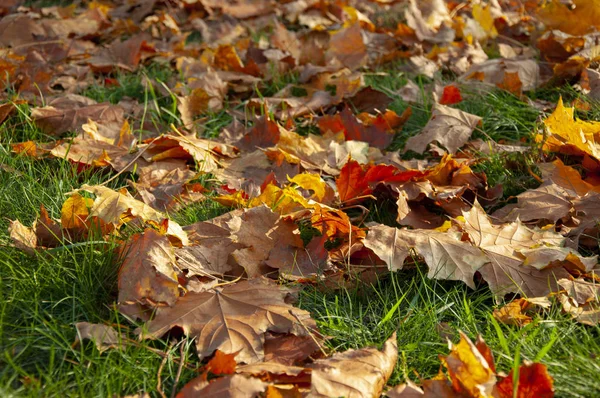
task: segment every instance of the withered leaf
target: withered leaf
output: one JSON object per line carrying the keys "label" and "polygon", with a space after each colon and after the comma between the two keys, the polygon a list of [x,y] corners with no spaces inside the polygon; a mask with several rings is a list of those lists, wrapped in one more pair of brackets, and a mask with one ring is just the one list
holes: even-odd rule
{"label": "withered leaf", "polygon": [[119,287],[119,293],[118,300],[121,306],[121,311],[132,315],[136,314],[137,304],[148,304],[152,306],[158,304],[174,305],[179,296],[178,284],[174,251],[167,238],[156,231],[149,228],[142,234],[135,234],[131,239],[122,249],[124,260],[119,271],[118,283]]}
{"label": "withered leaf", "polygon": [[[306,335],[306,327],[311,328],[315,326],[308,312],[293,307],[286,302],[287,296],[291,293],[290,289],[279,287],[274,283],[262,278],[257,278],[202,293],[189,293],[181,298],[171,307],[161,307],[156,310],[156,315],[140,333],[143,338],[158,338],[174,327],[181,327],[186,334],[195,338],[199,356],[202,358],[212,354],[217,349],[228,354],[238,352],[236,358],[239,362],[250,363],[261,362],[264,358],[264,334],[268,331],[279,333],[292,333],[296,335]],[[299,325],[300,319],[304,326]]]}
{"label": "withered leaf", "polygon": [[92,340],[100,352],[104,351],[111,348],[125,348],[121,338],[116,330],[111,326],[100,324],[94,324],[86,322],[79,322],[75,324],[77,332],[76,342],[86,339]]}
{"label": "withered leaf", "polygon": [[195,378],[183,387],[176,396],[178,398],[195,398],[199,397],[230,398],[254,398],[266,390],[267,384],[257,378],[252,378],[240,375],[229,375],[213,380],[209,382],[204,374]]}
{"label": "withered leaf", "polygon": [[396,364],[398,353],[396,332],[384,344],[382,351],[372,348],[366,348],[355,350],[350,350],[335,354],[330,358],[318,360],[310,366],[312,373],[311,391],[310,396],[315,397],[337,397],[341,396],[352,397],[376,397],[380,395]]}
{"label": "withered leaf", "polygon": [[427,145],[435,141],[444,146],[449,152],[453,154],[468,141],[473,131],[482,120],[480,117],[452,108],[435,103],[431,118],[421,132],[415,136],[409,138],[404,149],[405,151],[410,150],[418,153],[422,153],[426,150]]}
{"label": "withered leaf", "polygon": [[101,120],[105,122],[109,121],[122,124],[124,119],[124,113],[121,107],[107,103],[103,103],[99,104],[89,98],[71,94],[62,97],[58,97],[49,102],[47,106],[39,108],[32,109],[31,116],[35,123],[47,134],[57,136],[69,131],[76,132],[82,132],[82,127],[88,120],[92,120],[96,121]]}

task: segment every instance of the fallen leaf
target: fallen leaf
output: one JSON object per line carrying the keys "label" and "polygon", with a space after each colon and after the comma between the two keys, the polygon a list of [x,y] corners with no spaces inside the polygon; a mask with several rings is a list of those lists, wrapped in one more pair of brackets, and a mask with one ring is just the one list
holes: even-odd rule
{"label": "fallen leaf", "polygon": [[228,375],[208,382],[205,375],[201,375],[189,382],[180,390],[176,396],[178,398],[215,397],[248,398],[254,398],[266,390],[267,384],[256,378],[251,378],[235,374],[237,375]]}
{"label": "fallen leaf", "polygon": [[62,97],[59,97],[49,102],[47,106],[39,108],[32,109],[31,113],[31,117],[36,124],[47,134],[57,136],[69,131],[74,132],[82,132],[82,126],[89,120],[100,121],[109,121],[122,124],[124,119],[124,113],[121,107],[107,103],[98,104],[89,98],[71,94]]}
{"label": "fallen leaf", "polygon": [[442,95],[439,101],[440,105],[451,105],[459,103],[463,100],[460,91],[458,87],[454,85],[449,85],[444,87]]}
{"label": "fallen leaf", "polygon": [[335,354],[330,358],[318,360],[309,367],[312,369],[311,396],[318,397],[337,397],[341,396],[352,397],[376,397],[380,395],[395,366],[398,354],[396,333],[394,333],[384,344],[382,351],[372,348],[367,348],[356,350],[350,350]]}
{"label": "fallen leaf", "polygon": [[225,354],[219,350],[215,350],[215,354],[211,360],[207,363],[206,368],[208,370],[212,373],[216,375],[234,374],[237,364],[235,360],[236,354]]}
{"label": "fallen leaf", "polygon": [[478,348],[465,334],[461,332],[461,338],[458,344],[455,345],[449,342],[450,354],[444,358],[453,389],[456,393],[474,397],[491,396],[497,380],[493,368],[494,364],[488,363],[488,360]]}
{"label": "fallen leaf", "polygon": [[521,398],[531,397],[550,398],[554,397],[553,379],[548,373],[545,365],[538,363],[533,363],[529,361],[525,361],[519,368],[518,384],[515,395],[513,380],[513,370],[505,377],[498,382],[496,386],[499,397],[504,398],[514,397]]}
{"label": "fallen leaf", "polygon": [[125,348],[122,337],[119,334],[113,327],[101,324],[94,324],[86,322],[79,322],[75,324],[77,331],[76,343],[85,339],[92,340],[96,346],[100,353],[112,348],[117,348],[121,349]]}
{"label": "fallen leaf", "polygon": [[[154,318],[140,331],[142,338],[158,338],[174,327],[181,327],[185,334],[195,338],[199,357],[202,358],[211,355],[217,348],[226,354],[238,353],[236,357],[238,362],[249,363],[261,362],[264,358],[264,334],[268,331],[280,333],[291,333],[302,336],[307,333],[305,327],[314,328],[315,324],[310,318],[308,312],[293,307],[284,301],[292,290],[280,287],[265,279],[258,278],[226,286],[221,289],[198,293],[189,293],[182,297],[171,307],[158,307]],[[299,325],[300,319],[304,326]]]}
{"label": "fallen leaf", "polygon": [[174,251],[167,238],[149,227],[141,234],[135,234],[127,244],[122,248],[123,262],[119,271],[118,282],[120,311],[138,317],[139,304],[152,307],[161,304],[174,305],[179,296],[179,285],[176,270],[176,263]]}
{"label": "fallen leaf", "polygon": [[455,109],[439,104],[435,104],[431,118],[419,134],[409,138],[405,146],[404,151],[411,150],[421,154],[426,150],[427,145],[435,141],[444,146],[449,152],[453,154],[468,141],[473,131],[482,120],[480,117]]}

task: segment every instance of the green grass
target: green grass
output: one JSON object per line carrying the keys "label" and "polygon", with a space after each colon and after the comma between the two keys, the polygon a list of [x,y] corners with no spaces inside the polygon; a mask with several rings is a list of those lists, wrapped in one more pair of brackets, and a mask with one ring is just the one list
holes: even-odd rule
{"label": "green grass", "polygon": [[600,381],[597,376],[600,371],[600,329],[576,324],[555,307],[542,317],[536,317],[532,323],[521,329],[496,323],[491,314],[494,308],[494,302],[489,289],[483,286],[474,291],[460,283],[430,280],[423,274],[424,269],[420,267],[416,270],[392,273],[371,285],[359,284],[355,287],[325,294],[319,288],[304,288],[299,305],[313,314],[322,333],[333,338],[327,344],[335,350],[353,349],[375,345],[379,346],[396,330],[398,337],[399,359],[389,384],[401,383],[408,378],[416,382],[421,378],[428,378],[436,375],[440,366],[438,355],[448,355],[447,339],[440,332],[441,325],[448,325],[455,343],[458,339],[458,329],[473,338],[480,333],[493,351],[498,369],[508,374],[518,351],[521,360],[541,361],[546,364],[555,381],[557,396],[592,397],[600,394]]}
{"label": "green grass", "polygon": [[[90,342],[74,346],[76,334],[74,323],[84,321],[114,325],[128,338],[135,341],[134,326],[115,310],[119,260],[114,242],[100,243],[94,240],[29,256],[11,247],[7,231],[9,220],[17,219],[30,226],[43,203],[53,217],[58,217],[66,193],[82,185],[102,183],[115,174],[100,170],[88,170],[80,174],[74,165],[58,159],[34,160],[10,153],[10,143],[28,140],[52,141],[52,137],[44,136],[30,120],[28,106],[19,106],[19,111],[0,127],[0,293],[0,396],[117,396],[145,391],[156,397],[159,378],[167,395],[193,377],[196,371],[185,366],[176,387],[175,381],[181,356],[192,368],[198,364],[193,343],[186,338],[173,344],[165,340],[127,344],[125,350],[111,350],[100,354]],[[333,292],[310,286],[303,287],[299,305],[310,312],[324,334],[332,337],[327,343],[331,349],[341,350],[381,344],[397,329],[400,356],[390,384],[398,384],[409,378],[415,381],[436,375],[440,365],[438,355],[448,354],[447,342],[438,331],[441,325],[447,325],[455,337],[460,329],[473,338],[480,333],[492,348],[499,369],[508,372],[516,359],[538,360],[547,365],[554,379],[558,397],[590,397],[600,395],[600,328],[580,325],[561,314],[557,306],[523,329],[495,324],[491,314],[496,305],[487,286],[480,286],[474,291],[460,283],[429,280],[424,275],[424,265],[414,269],[386,275],[372,285],[362,283]],[[472,94],[456,107],[485,118],[477,137],[531,144],[531,134],[537,127],[539,112],[514,96],[499,90],[484,96]],[[92,86],[84,94],[99,101],[117,102],[125,96],[135,98],[147,107],[147,118],[160,126],[176,121],[178,116],[171,96],[162,96],[141,82],[147,75],[155,87],[175,76],[155,65],[139,73],[118,75],[119,86]],[[474,168],[487,174],[490,184],[502,183],[505,187],[504,200],[536,185],[536,180],[528,173],[536,159],[533,151],[526,154],[493,154],[485,157]],[[210,199],[169,215],[183,226],[217,216],[229,210]],[[412,105],[413,115],[395,139],[391,149],[400,149],[408,137],[418,133],[430,117],[431,97],[423,103]],[[372,75],[366,79],[371,86],[392,94],[405,84],[406,78],[392,68],[388,76]],[[202,115],[200,122],[207,137],[215,137],[232,119],[224,112]],[[396,221],[392,202],[370,206],[369,219],[391,225]],[[262,95],[271,95],[297,79],[295,75],[283,75],[259,89]],[[394,95],[391,109],[401,113],[409,105]],[[123,187],[130,176],[124,174],[109,184],[111,188]],[[581,118],[600,119],[600,107],[595,106]],[[535,93],[538,98],[553,98],[560,94],[553,90]],[[419,79],[423,88],[428,79]]]}

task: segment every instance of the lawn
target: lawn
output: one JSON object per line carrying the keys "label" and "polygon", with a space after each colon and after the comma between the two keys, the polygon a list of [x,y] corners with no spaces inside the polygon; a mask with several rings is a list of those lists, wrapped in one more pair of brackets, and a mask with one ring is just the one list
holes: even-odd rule
{"label": "lawn", "polygon": [[[119,248],[144,231],[140,223],[126,221],[118,225],[119,234],[106,234],[90,229],[84,238],[64,235],[59,243],[29,251],[16,247],[8,229],[14,219],[29,227],[47,211],[51,219],[60,220],[66,198],[84,185],[103,185],[115,191],[124,189],[135,195],[140,178],[138,167],[116,169],[105,156],[87,164],[52,155],[45,149],[64,144],[71,152],[70,140],[82,133],[70,130],[56,135],[36,122],[35,110],[66,94],[39,77],[39,65],[30,66],[40,81],[39,90],[15,81],[14,70],[4,66],[1,55],[0,70],[7,76],[2,103],[15,107],[0,125],[0,334],[0,395],[4,397],[122,396],[147,393],[151,396],[172,396],[200,373],[207,360],[198,358],[195,339],[177,330],[155,340],[140,340],[134,330],[145,323],[121,312],[119,305],[119,270],[126,256]],[[353,275],[342,266],[351,254],[336,263],[345,282],[334,287],[326,278],[286,278],[284,273],[269,276],[282,285],[299,289],[296,306],[309,312],[325,340],[322,349],[329,353],[382,345],[396,331],[399,357],[387,385],[391,387],[412,380],[418,384],[439,374],[442,356],[449,355],[448,340],[457,343],[460,330],[474,340],[480,334],[493,352],[498,370],[507,374],[529,360],[544,364],[553,380],[556,397],[592,397],[600,395],[600,326],[578,323],[555,301],[550,308],[537,312],[525,326],[507,325],[493,316],[494,311],[516,298],[516,294],[496,295],[479,273],[472,279],[473,289],[457,278],[431,279],[424,254],[412,250],[402,270]],[[579,75],[516,93],[499,86],[481,92],[444,65],[431,78],[409,68],[408,56],[362,65],[351,72],[364,74],[362,84],[388,96],[387,108],[399,115],[410,107],[412,115],[394,131],[386,153],[395,153],[403,160],[441,161],[440,153],[403,151],[410,137],[418,136],[431,119],[435,85],[459,87],[462,99],[450,107],[482,118],[469,139],[526,147],[525,151],[459,149],[454,158],[468,160],[473,174],[485,175],[487,188],[502,184],[502,195],[483,207],[488,214],[516,201],[515,196],[541,186],[541,164],[560,159],[579,170],[585,168],[578,154],[547,150],[536,138],[561,97],[565,104],[586,104],[576,110],[576,116],[588,122],[600,122],[600,103],[579,89]],[[79,85],[69,85],[69,90],[99,103],[137,109],[126,116],[133,136],[152,146],[159,135],[181,131],[219,142],[237,120],[245,133],[253,128],[248,103],[272,98],[285,89],[313,90],[298,70],[261,69],[261,83],[245,83],[240,79],[230,79],[220,107],[193,112],[193,126],[187,125],[179,102],[197,85],[181,65],[212,45],[187,35],[181,57],[170,56],[158,43],[175,43],[180,36],[161,21],[142,26],[159,38],[146,38],[157,47],[143,56],[134,67],[119,68],[93,64]],[[249,201],[227,202],[218,171],[194,174],[186,183],[202,186],[203,200],[159,210],[184,228],[251,205]],[[398,228],[396,198],[373,189],[360,204],[362,208],[339,205],[336,211],[345,212],[359,229],[372,222]],[[110,325],[123,337],[123,348],[99,351],[91,341],[77,342],[76,322]],[[306,138],[320,137],[318,117],[337,115],[350,100],[343,101],[281,123]],[[259,49],[271,48],[272,25],[245,27],[244,45]],[[389,11],[368,15],[379,28],[405,22],[403,7],[392,7]],[[93,44],[98,55],[112,38],[97,32],[67,34]],[[49,15],[67,15],[65,22],[94,8],[87,2],[76,2],[76,8],[45,9]],[[133,7],[123,17],[110,19],[111,29],[129,38],[127,18],[136,18]],[[174,12],[185,34],[202,30],[179,19],[201,9],[184,9],[175,0],[178,8]],[[410,102],[401,90],[409,81],[416,85],[421,97]],[[324,232],[300,222],[300,232],[308,234],[307,243]],[[57,2],[27,2],[35,8],[21,13],[26,17]],[[15,144],[32,141],[38,144],[38,154],[16,149]],[[490,59],[500,58],[495,40],[482,46]],[[588,257],[599,253],[597,244],[578,247],[579,253]],[[52,73],[76,62],[52,59]],[[157,4],[147,13],[164,19],[166,6]],[[325,247],[333,257],[341,239],[328,241]],[[260,113],[277,119],[280,109],[265,107]],[[203,169],[198,161],[186,157],[186,166],[195,171]],[[457,219],[438,206],[433,213],[448,220]],[[300,32],[305,26],[285,20],[290,32]],[[124,1],[94,2],[112,10]],[[329,173],[302,166],[319,176]],[[0,46],[16,51],[22,44]],[[236,276],[228,275],[221,280],[237,282]],[[533,59],[544,64],[538,50]],[[597,187],[597,177],[585,180]],[[340,82],[335,90],[349,89]],[[329,84],[319,92],[332,92]],[[279,201],[269,207],[278,211]],[[243,148],[236,157],[251,151]],[[144,154],[132,150],[124,155]],[[44,46],[45,57],[52,52]],[[255,144],[261,149],[272,146]]]}

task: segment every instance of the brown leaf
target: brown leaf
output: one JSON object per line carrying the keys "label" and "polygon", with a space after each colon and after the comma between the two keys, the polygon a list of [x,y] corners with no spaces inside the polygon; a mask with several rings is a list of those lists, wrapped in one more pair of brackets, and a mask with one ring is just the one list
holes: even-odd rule
{"label": "brown leaf", "polygon": [[113,327],[101,324],[94,324],[86,322],[79,322],[75,324],[77,331],[76,343],[86,339],[88,339],[93,341],[97,348],[101,353],[111,348],[118,348],[123,349],[124,345],[121,337]]}
{"label": "brown leaf", "polygon": [[200,397],[223,398],[254,398],[266,390],[267,384],[256,378],[251,378],[235,374],[237,375],[228,375],[208,382],[205,375],[201,375],[189,382],[180,390],[176,396],[178,398],[195,398]]}
{"label": "brown leaf", "polygon": [[205,139],[196,138],[195,135],[181,136],[166,135],[152,141],[145,150],[144,157],[147,161],[155,162],[167,159],[183,159],[187,161],[196,161],[198,172],[209,173],[219,169],[217,158],[221,156],[233,158],[238,151],[237,148]]}
{"label": "brown leaf", "polygon": [[37,126],[47,134],[57,136],[69,131],[74,132],[82,132],[82,125],[89,120],[108,122],[108,121],[122,124],[124,119],[123,109],[121,107],[107,103],[103,103],[99,104],[88,98],[72,94],[69,94],[64,96],[55,98],[44,107],[32,109],[31,116]]}
{"label": "brown leaf", "polygon": [[445,147],[449,152],[453,154],[468,141],[473,131],[482,120],[480,117],[452,108],[439,104],[435,104],[431,119],[418,135],[408,138],[404,151],[411,150],[422,154],[431,142],[436,141]]}
{"label": "brown leaf", "polygon": [[592,301],[600,302],[600,285],[592,282],[588,282],[583,279],[577,279],[573,280],[567,279],[562,279],[557,282],[565,290],[567,295],[574,300],[575,303],[583,305],[589,302],[594,302]]}
{"label": "brown leaf", "polygon": [[365,43],[364,45],[359,22],[342,29],[331,35],[329,51],[328,49],[326,56],[329,62],[337,62],[343,66],[353,70],[363,66],[366,61],[367,54]]}
{"label": "brown leaf", "polygon": [[532,59],[507,59],[498,58],[491,59],[479,64],[473,65],[460,79],[464,81],[475,80],[490,84],[507,90],[518,95],[521,91],[528,91],[537,88],[541,82],[539,67],[537,62]]}
{"label": "brown leaf", "polygon": [[185,334],[195,338],[200,359],[210,355],[217,349],[228,354],[238,352],[237,361],[247,363],[254,363],[264,361],[264,334],[268,331],[279,333],[292,333],[296,335],[306,335],[306,329],[297,323],[299,318],[305,327],[314,328],[314,322],[310,318],[308,312],[293,307],[286,303],[286,297],[292,292],[288,288],[279,287],[266,279],[259,278],[241,282],[217,290],[200,293],[189,293],[180,299],[171,307],[161,307],[157,309],[155,318],[147,324],[145,329],[140,332],[143,338],[158,338],[174,327],[181,327]]}
{"label": "brown leaf", "polygon": [[386,392],[386,396],[390,398],[426,398],[424,391],[411,381],[407,380],[406,384],[397,385],[390,390]]}
{"label": "brown leaf", "polygon": [[207,222],[201,222],[193,225],[193,232],[187,227],[188,233],[192,234],[193,240],[191,245],[176,249],[176,255],[178,259],[179,266],[183,269],[188,271],[188,276],[198,275],[202,276],[206,275],[223,276],[229,273],[240,276],[243,271],[240,266],[235,264],[230,257],[233,252],[237,250],[245,247],[243,244],[235,242],[230,230]]}
{"label": "brown leaf", "polygon": [[139,304],[154,306],[158,304],[174,305],[179,296],[177,272],[174,252],[167,238],[154,230],[148,228],[141,234],[134,234],[131,239],[122,249],[124,260],[119,271],[118,283],[119,287],[119,294],[118,299],[121,311],[130,315],[137,315]]}
{"label": "brown leaf", "polygon": [[[112,224],[119,226],[126,222],[130,217],[139,218],[143,221],[153,223],[157,226],[167,220],[165,215],[137,200],[127,193],[121,193],[100,185],[92,186],[85,184],[78,190],[93,193],[96,197],[90,210],[90,217],[97,217],[108,224]],[[166,234],[178,241],[184,246],[189,243],[187,235],[178,224],[168,219]]]}
{"label": "brown leaf", "polygon": [[379,397],[395,366],[398,354],[396,332],[384,343],[382,351],[372,348],[365,348],[357,350],[350,350],[335,354],[330,358],[318,360],[310,366],[312,370],[311,397]]}
{"label": "brown leaf", "polygon": [[280,136],[279,126],[276,122],[271,120],[267,116],[263,116],[257,120],[251,130],[242,137],[235,145],[242,150],[251,151],[257,148],[267,148],[276,145],[279,140]]}
{"label": "brown leaf", "polygon": [[370,226],[368,232],[367,237],[362,243],[368,248],[374,252],[379,258],[387,264],[390,271],[402,270],[405,259],[409,256],[411,247],[414,247],[414,241],[401,230],[380,224],[378,225]]}
{"label": "brown leaf", "polygon": [[176,208],[181,200],[180,197],[184,192],[184,186],[190,181],[195,178],[197,174],[189,169],[183,161],[175,160],[168,160],[159,162],[153,162],[146,166],[138,167],[139,177],[136,182],[131,184],[136,190],[146,204],[159,211],[168,211]]}
{"label": "brown leaf", "polygon": [[237,364],[235,360],[236,353],[232,354],[225,354],[219,350],[215,350],[215,354],[211,360],[207,364],[205,368],[215,375],[234,374],[236,369]]}
{"label": "brown leaf", "polygon": [[537,247],[541,244],[556,246],[563,246],[566,242],[564,237],[552,231],[545,231],[527,228],[518,221],[513,223],[496,226],[492,225],[489,218],[477,202],[469,212],[463,212],[465,222],[463,228],[468,233],[473,244],[481,249],[489,259],[489,263],[482,267],[479,271],[489,284],[492,291],[496,294],[504,294],[510,292],[518,292],[530,297],[540,297],[558,289],[555,281],[568,275],[567,271],[562,268],[556,268],[548,267],[542,270],[524,264],[525,259],[518,251]]}
{"label": "brown leaf", "polygon": [[315,341],[319,335],[308,336],[282,335],[267,334],[264,346],[265,355],[264,362],[275,362],[290,366],[294,365],[303,361],[318,351],[319,347]]}

